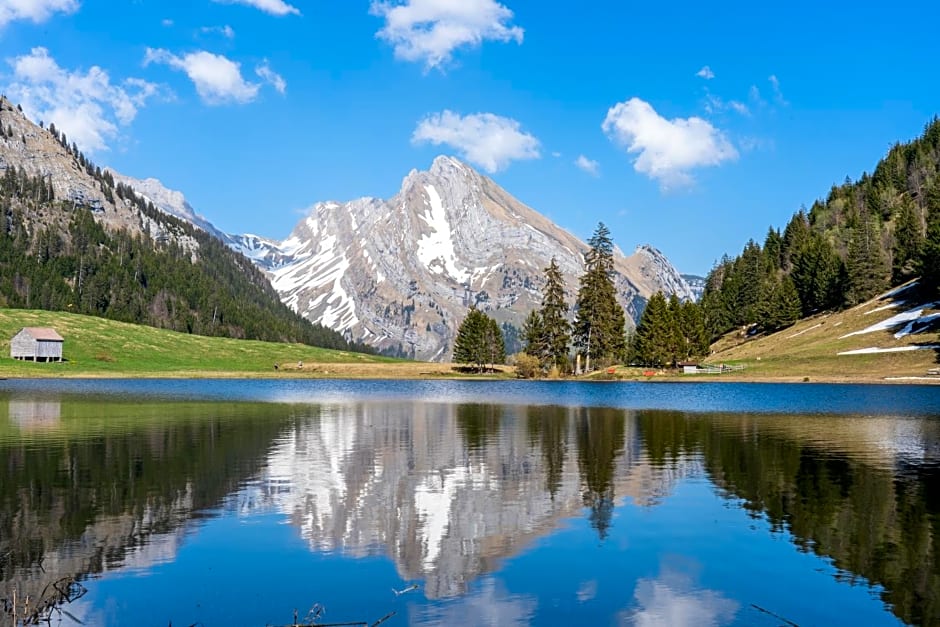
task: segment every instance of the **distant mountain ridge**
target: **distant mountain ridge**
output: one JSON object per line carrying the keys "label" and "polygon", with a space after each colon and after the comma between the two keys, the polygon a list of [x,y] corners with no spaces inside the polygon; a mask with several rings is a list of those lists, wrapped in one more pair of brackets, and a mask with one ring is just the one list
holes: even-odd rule
{"label": "distant mountain ridge", "polygon": [[203,216],[196,213],[185,197],[182,192],[167,188],[157,178],[138,179],[119,173],[111,168],[105,168],[112,176],[116,182],[122,183],[132,189],[147,202],[151,203],[157,208],[170,215],[186,221],[224,241],[228,238],[225,233],[219,230]]}

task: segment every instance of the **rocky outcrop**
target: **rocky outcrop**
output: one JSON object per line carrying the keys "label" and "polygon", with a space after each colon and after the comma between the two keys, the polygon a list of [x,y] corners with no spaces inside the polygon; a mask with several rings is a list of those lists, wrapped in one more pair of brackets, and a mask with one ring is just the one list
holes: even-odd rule
{"label": "rocky outcrop", "polygon": [[[112,230],[124,230],[136,234],[145,234],[160,242],[173,241],[193,254],[194,260],[198,255],[198,243],[173,227],[142,213],[132,200],[116,195],[110,185],[106,184],[101,170],[84,160],[76,148],[67,148],[52,131],[52,126],[45,128],[30,121],[18,107],[5,98],[0,97],[0,126],[4,130],[0,135],[0,177],[12,168],[51,184],[55,201],[61,209],[79,206],[89,208],[97,221]],[[69,221],[68,211],[60,212],[31,211],[23,217],[29,225],[37,227],[49,225],[57,221]]]}

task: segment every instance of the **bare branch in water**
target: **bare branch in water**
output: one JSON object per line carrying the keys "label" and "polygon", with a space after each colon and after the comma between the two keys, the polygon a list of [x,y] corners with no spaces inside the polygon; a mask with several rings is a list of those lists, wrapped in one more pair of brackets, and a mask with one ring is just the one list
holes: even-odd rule
{"label": "bare branch in water", "polygon": [[400,590],[392,589],[393,593],[397,596],[404,594],[411,591],[416,590],[419,588],[418,584],[413,584],[409,586]]}
{"label": "bare branch in water", "polygon": [[767,614],[782,621],[788,625],[792,627],[799,627],[798,624],[783,617],[767,609],[753,603],[752,602],[751,606],[759,611]]}

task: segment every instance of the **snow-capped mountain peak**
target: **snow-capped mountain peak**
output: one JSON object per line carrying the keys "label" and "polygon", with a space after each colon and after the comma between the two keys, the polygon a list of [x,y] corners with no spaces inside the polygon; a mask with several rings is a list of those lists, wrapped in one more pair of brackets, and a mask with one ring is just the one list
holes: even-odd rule
{"label": "snow-capped mountain peak", "polygon": [[[540,304],[543,270],[555,256],[564,274],[572,302],[583,267],[585,244],[508,194],[494,182],[452,156],[438,156],[427,171],[412,170],[403,180],[400,192],[390,199],[363,198],[346,203],[318,202],[282,243],[251,236],[233,237],[237,247],[270,273],[272,283],[285,302],[308,318],[386,350],[430,361],[449,358],[455,333],[470,304],[481,309],[501,322],[520,329],[526,314]],[[643,246],[630,257],[616,254],[617,286],[628,313],[636,316],[644,299],[660,289],[689,299],[692,292],[660,252]]]}

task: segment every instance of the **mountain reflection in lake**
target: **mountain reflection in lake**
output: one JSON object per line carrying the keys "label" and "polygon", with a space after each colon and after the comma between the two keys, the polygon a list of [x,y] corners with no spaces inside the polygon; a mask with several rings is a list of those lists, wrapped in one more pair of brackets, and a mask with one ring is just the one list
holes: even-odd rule
{"label": "mountain reflection in lake", "polygon": [[[93,388],[94,397],[68,386],[50,392],[12,383],[0,390],[0,599],[38,599],[50,582],[72,575],[90,591],[66,610],[89,625],[155,624],[251,625],[286,624],[318,602],[327,610],[318,622],[374,621],[395,611],[385,624],[492,625],[616,624],[725,625],[940,623],[940,425],[926,392],[928,413],[906,406],[903,415],[856,413],[843,406],[840,414],[712,412],[624,408],[615,396],[603,407],[598,389],[621,395],[622,386],[545,386],[539,402],[469,402],[464,384],[454,386],[461,402],[407,399],[407,393],[370,401],[367,384],[347,401],[314,402],[323,391],[310,381],[308,402],[227,402],[176,394],[172,385],[133,397]],[[816,393],[824,407],[828,386],[779,386],[780,395]],[[694,408],[703,398],[698,386],[667,386]],[[748,386],[716,386],[744,399]],[[219,391],[235,382],[205,383]],[[578,406],[579,388],[589,402]]]}

